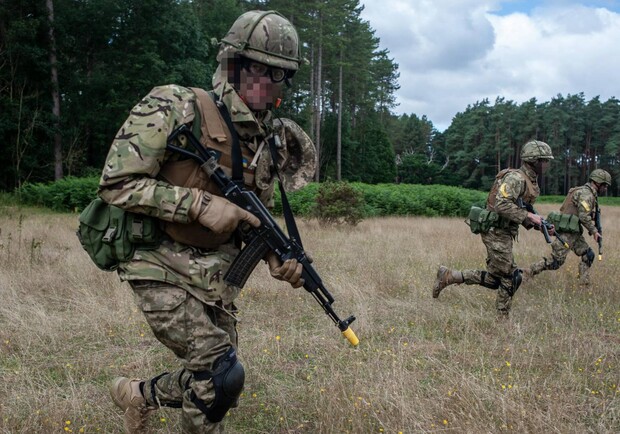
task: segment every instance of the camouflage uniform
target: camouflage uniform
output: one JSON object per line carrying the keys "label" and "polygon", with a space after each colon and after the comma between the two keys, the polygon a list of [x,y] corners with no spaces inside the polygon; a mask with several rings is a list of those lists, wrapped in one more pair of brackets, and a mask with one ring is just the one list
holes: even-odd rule
{"label": "camouflage uniform", "polygon": [[432,293],[433,298],[438,298],[441,291],[446,287],[453,284],[481,285],[497,291],[496,308],[500,317],[506,317],[510,311],[512,299],[522,280],[522,272],[515,264],[512,251],[513,243],[518,234],[519,224],[530,230],[539,217],[531,214],[523,207],[523,203],[533,204],[541,192],[537,183],[537,176],[545,171],[553,157],[551,149],[547,143],[536,140],[531,140],[522,147],[520,156],[524,164],[518,169],[505,169],[499,172],[488,196],[486,207],[490,215],[497,214],[498,220],[488,220],[494,224],[486,231],[481,231],[481,238],[487,250],[486,270],[452,270],[442,265],[438,270]]}
{"label": "camouflage uniform", "polygon": [[495,180],[496,187],[492,191],[496,191],[494,201],[494,210],[504,219],[510,222],[505,228],[493,227],[486,233],[481,234],[482,241],[487,249],[486,270],[462,270],[463,283],[470,285],[481,285],[493,289],[497,289],[496,308],[500,314],[507,314],[511,308],[512,298],[518,286],[514,279],[519,279],[519,273],[513,257],[513,242],[517,235],[520,224],[527,224],[527,211],[516,203],[527,195],[526,202],[534,203],[540,192],[537,182],[537,174],[530,167],[522,166],[519,170],[509,171]]}
{"label": "camouflage uniform", "polygon": [[[117,134],[107,157],[100,183],[99,195],[107,202],[127,210],[155,217],[162,221],[167,234],[157,249],[138,250],[130,261],[121,264],[118,270],[121,280],[129,282],[146,319],[156,338],[173,351],[182,362],[182,367],[172,373],[163,373],[141,383],[140,387],[149,409],[163,405],[182,408],[182,426],[184,432],[199,433],[221,432],[221,423],[212,423],[200,408],[214,402],[215,396],[213,382],[202,374],[212,372],[218,360],[237,347],[236,312],[234,301],[241,289],[224,284],[223,276],[239,251],[233,240],[232,233],[216,234],[201,227],[190,214],[190,207],[203,191],[221,195],[193,160],[180,160],[179,156],[166,150],[167,137],[178,125],[187,124],[200,136],[202,144],[208,135],[214,136],[213,125],[205,125],[195,91],[174,84],[155,88],[131,110],[130,115]],[[313,177],[315,161],[314,148],[308,136],[292,121],[284,119],[274,123],[270,110],[256,112],[249,109],[228,80],[220,65],[213,78],[213,93],[227,108],[241,144],[246,187],[253,189],[267,207],[272,203],[274,174],[271,158],[265,139],[275,128],[284,146],[278,150],[285,187],[292,189],[301,187]],[[183,240],[183,227],[192,229],[199,236]],[[223,169],[230,174],[230,169],[220,159]],[[273,15],[263,16],[269,21]],[[291,68],[292,60],[285,65]]]}
{"label": "camouflage uniform", "polygon": [[532,277],[546,270],[555,270],[561,267],[564,263],[570,250],[581,257],[579,268],[580,285],[585,288],[590,286],[589,269],[594,258],[594,253],[584,238],[583,233],[583,227],[592,236],[598,233],[594,220],[594,213],[597,207],[597,188],[589,182],[583,186],[572,188],[569,192],[559,211],[564,214],[578,215],[580,226],[580,232],[564,232],[556,227],[556,232],[569,245],[568,249],[556,238],[551,245],[552,249],[551,258],[544,257],[530,266],[529,273]]}

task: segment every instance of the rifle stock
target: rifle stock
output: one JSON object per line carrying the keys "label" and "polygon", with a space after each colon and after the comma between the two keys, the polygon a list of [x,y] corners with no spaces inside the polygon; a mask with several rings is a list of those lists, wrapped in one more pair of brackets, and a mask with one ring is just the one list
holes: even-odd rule
{"label": "rifle stock", "polygon": [[[217,162],[217,156],[202,145],[187,126],[182,125],[173,132],[168,139],[167,149],[197,160],[200,164],[202,169],[219,188],[226,199],[259,218],[261,225],[257,228],[246,225],[240,231],[245,246],[234,260],[224,278],[226,283],[240,288],[244,286],[248,278],[258,263],[268,252],[272,251],[276,253],[282,262],[294,258],[303,266],[302,277],[304,281],[303,287],[306,291],[310,292],[330,318],[340,330],[345,338],[354,346],[359,345],[359,340],[349,325],[356,319],[354,315],[344,320],[340,319],[332,307],[334,299],[322,281],[302,247],[300,241],[286,235],[254,192],[246,190],[238,185],[226,175]],[[195,150],[196,154],[172,144],[178,138],[182,141],[184,137]]]}

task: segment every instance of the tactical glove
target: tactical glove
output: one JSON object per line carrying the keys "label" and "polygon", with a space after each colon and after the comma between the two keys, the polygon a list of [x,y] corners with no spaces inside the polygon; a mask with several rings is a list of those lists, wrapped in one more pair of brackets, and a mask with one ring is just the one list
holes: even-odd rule
{"label": "tactical glove", "polygon": [[304,281],[301,277],[304,266],[295,259],[289,259],[282,263],[276,254],[271,251],[265,258],[269,266],[270,274],[275,278],[290,283],[293,288],[301,287],[304,283]]}
{"label": "tactical glove", "polygon": [[241,222],[246,222],[252,226],[259,227],[261,223],[259,219],[249,212],[244,210],[226,199],[206,192],[202,192],[195,197],[188,214],[191,219],[198,221],[201,225],[210,229],[215,233],[220,233],[233,232]]}

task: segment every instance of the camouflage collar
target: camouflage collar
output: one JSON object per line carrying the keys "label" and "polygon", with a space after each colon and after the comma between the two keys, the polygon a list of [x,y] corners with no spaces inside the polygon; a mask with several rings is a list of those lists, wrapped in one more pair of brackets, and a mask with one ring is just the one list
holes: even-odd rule
{"label": "camouflage collar", "polygon": [[530,178],[534,183],[536,183],[538,175],[534,169],[528,164],[526,163],[521,166],[520,170],[524,172],[524,174]]}
{"label": "camouflage collar", "polygon": [[595,198],[596,196],[597,198],[598,189],[593,185],[594,184],[590,181],[585,184],[585,187],[589,188],[592,192]]}
{"label": "camouflage collar", "polygon": [[239,135],[243,139],[248,139],[257,136],[266,136],[271,129],[272,115],[270,111],[252,112],[240,97],[232,85],[223,78],[221,74],[221,66],[219,66],[213,76],[213,90],[218,99],[222,101],[229,111],[232,121]]}

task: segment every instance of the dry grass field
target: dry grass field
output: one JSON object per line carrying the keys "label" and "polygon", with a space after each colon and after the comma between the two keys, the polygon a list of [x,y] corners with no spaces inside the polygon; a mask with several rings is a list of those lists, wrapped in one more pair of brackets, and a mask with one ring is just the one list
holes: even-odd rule
{"label": "dry grass field", "polygon": [[[246,385],[238,407],[225,418],[228,433],[564,433],[620,433],[620,256],[616,246],[620,245],[620,207],[603,207],[606,249],[602,262],[594,262],[592,291],[579,291],[576,279],[578,259],[573,253],[560,271],[543,273],[518,289],[509,321],[496,321],[493,291],[477,286],[454,286],[446,289],[436,301],[430,295],[437,267],[442,263],[459,268],[482,268],[485,255],[483,244],[459,218],[389,218],[364,221],[356,228],[325,228],[314,221],[300,222],[300,229],[320,275],[336,299],[334,307],[342,318],[354,313],[358,319],[352,324],[361,342],[358,348],[351,348],[309,293],[272,280],[261,263],[237,301],[239,307],[240,356],[246,369]],[[122,417],[107,395],[107,382],[115,376],[149,376],[178,367],[173,356],[155,340],[134,303],[129,286],[120,283],[116,274],[102,272],[90,263],[74,235],[77,216],[3,207],[0,211],[0,433],[121,433]],[[517,263],[524,266],[550,251],[540,232],[522,230],[515,250]],[[153,433],[178,433],[178,410],[162,409],[150,421]],[[553,207],[541,205],[539,211],[546,213]]]}

